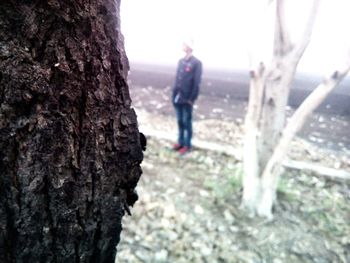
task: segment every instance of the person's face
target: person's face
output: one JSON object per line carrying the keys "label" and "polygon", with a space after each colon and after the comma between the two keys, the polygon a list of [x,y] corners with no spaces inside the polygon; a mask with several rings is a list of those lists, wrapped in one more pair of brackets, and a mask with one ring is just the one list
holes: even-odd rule
{"label": "person's face", "polygon": [[183,43],[183,51],[187,54],[192,52],[192,49],[185,43]]}

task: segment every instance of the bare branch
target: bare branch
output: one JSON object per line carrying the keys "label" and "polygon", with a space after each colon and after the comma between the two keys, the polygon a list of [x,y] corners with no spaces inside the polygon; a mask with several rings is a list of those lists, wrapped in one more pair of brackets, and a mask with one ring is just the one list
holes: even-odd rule
{"label": "bare branch", "polygon": [[311,8],[310,11],[308,20],[306,24],[305,30],[302,36],[301,40],[295,48],[294,55],[295,61],[299,61],[308,45],[311,39],[314,23],[315,22],[318,11],[319,6],[321,0],[313,0],[313,3]]}
{"label": "bare branch", "polygon": [[332,75],[324,80],[304,101],[296,111],[291,118],[288,124],[284,130],[281,138],[277,146],[274,151],[272,156],[265,168],[263,175],[263,177],[267,176],[271,176],[271,174],[278,174],[282,165],[282,162],[285,157],[287,151],[291,141],[295,135],[302,127],[311,113],[318,107],[332,90],[339,84],[342,79],[346,76],[350,69],[350,53],[349,55],[349,59],[346,66],[343,70],[339,70],[335,71]]}
{"label": "bare branch", "polygon": [[292,45],[293,47],[290,37],[289,32],[287,29],[285,18],[285,0],[279,0],[277,1],[276,2],[276,14],[274,44],[274,55],[278,57],[287,54],[292,50]]}

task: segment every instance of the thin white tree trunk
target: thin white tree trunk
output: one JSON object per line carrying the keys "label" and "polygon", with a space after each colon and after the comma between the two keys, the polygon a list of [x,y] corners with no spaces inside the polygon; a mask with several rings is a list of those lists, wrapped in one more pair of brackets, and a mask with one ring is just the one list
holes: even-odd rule
{"label": "thin white tree trunk", "polygon": [[276,68],[271,71],[271,72],[277,75],[271,75],[266,79],[265,84],[266,85],[264,103],[263,103],[261,123],[260,129],[261,133],[258,142],[259,168],[260,166],[259,177],[260,182],[259,189],[259,198],[255,205],[255,210],[257,214],[268,218],[272,218],[271,209],[276,199],[276,194],[277,178],[262,177],[262,174],[273,152],[275,146],[281,135],[281,131],[285,124],[285,110],[291,82],[294,75],[296,65],[291,65],[289,68],[285,65],[281,65],[284,73],[278,72],[282,69]]}
{"label": "thin white tree trunk", "polygon": [[266,87],[264,97],[262,118],[260,130],[261,131],[260,146],[258,154],[261,169],[264,170],[276,144],[280,137],[285,124],[285,107],[287,106],[290,89],[298,64],[304,52],[310,41],[313,27],[320,1],[321,0],[314,0],[310,10],[306,26],[299,43],[293,44],[289,35],[285,18],[285,9],[286,0],[277,0],[276,5],[276,16],[274,42],[273,57],[272,63],[266,78]]}
{"label": "thin white tree trunk", "polygon": [[285,110],[288,100],[291,83],[296,71],[297,66],[304,51],[309,43],[312,29],[320,0],[315,0],[312,7],[302,39],[297,45],[293,45],[290,38],[289,33],[286,29],[285,13],[285,0],[277,0],[276,5],[276,18],[273,55],[271,66],[266,71],[264,75],[255,74],[251,79],[249,104],[245,124],[246,133],[244,145],[244,170],[242,206],[249,209],[250,213],[268,217],[272,217],[272,207],[276,197],[276,189],[278,176],[273,177],[262,175],[274,151],[276,144],[279,140],[285,123]]}
{"label": "thin white tree trunk", "polygon": [[244,168],[243,187],[242,207],[248,210],[252,217],[255,213],[255,206],[260,198],[260,172],[258,158],[257,142],[259,134],[259,121],[261,113],[264,89],[264,65],[261,63],[256,71],[251,71],[250,92],[250,97],[245,122],[245,134],[244,143],[243,164]]}
{"label": "thin white tree trunk", "polygon": [[267,163],[272,154],[274,148],[281,135],[281,132],[285,124],[285,109],[287,105],[291,83],[297,66],[287,56],[274,63],[269,70],[269,73],[265,80],[264,100],[263,101],[259,130],[260,134],[258,145],[259,164],[261,169],[260,174],[264,170]]}

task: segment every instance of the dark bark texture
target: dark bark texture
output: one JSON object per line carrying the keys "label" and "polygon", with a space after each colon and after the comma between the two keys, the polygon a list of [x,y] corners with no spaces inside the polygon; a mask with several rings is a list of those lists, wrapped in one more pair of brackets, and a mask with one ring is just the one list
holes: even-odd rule
{"label": "dark bark texture", "polygon": [[126,79],[128,65],[124,50],[123,38],[120,31],[119,8],[120,0],[44,0],[0,0],[0,262],[114,262],[121,229],[121,220],[124,214],[137,198],[134,191],[141,173],[140,163],[143,158],[135,113],[132,108]]}

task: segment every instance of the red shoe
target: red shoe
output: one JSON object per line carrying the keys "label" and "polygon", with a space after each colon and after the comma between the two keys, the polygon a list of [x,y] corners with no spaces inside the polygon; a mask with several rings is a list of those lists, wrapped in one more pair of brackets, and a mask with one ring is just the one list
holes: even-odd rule
{"label": "red shoe", "polygon": [[186,146],[182,147],[179,151],[179,154],[182,155],[183,155],[189,152],[190,150],[190,148]]}
{"label": "red shoe", "polygon": [[176,151],[180,150],[183,146],[177,143],[173,145],[172,149],[175,151]]}

